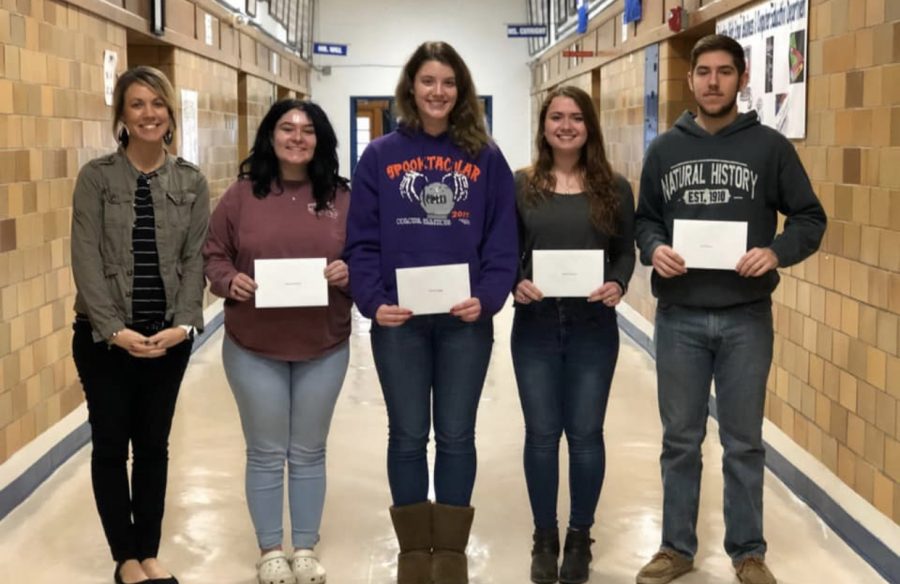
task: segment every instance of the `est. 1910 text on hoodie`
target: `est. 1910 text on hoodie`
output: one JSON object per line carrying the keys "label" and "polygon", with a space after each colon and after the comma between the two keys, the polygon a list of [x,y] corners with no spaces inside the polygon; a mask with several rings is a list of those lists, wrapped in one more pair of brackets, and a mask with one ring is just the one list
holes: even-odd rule
{"label": "est. 1910 text on hoodie", "polygon": [[[659,136],[648,148],[642,172],[636,220],[636,237],[642,264],[651,265],[653,251],[660,245],[672,245],[673,220],[683,219],[749,222],[747,248],[768,247],[775,251],[781,267],[793,265],[808,257],[819,247],[826,225],[826,216],[795,150],[789,141],[775,130],[760,124],[757,114],[753,111],[740,115],[733,123],[714,134],[709,134],[697,124],[692,113],[685,111],[672,129]],[[685,275],[662,279],[654,270],[651,278],[653,293],[661,302],[694,307],[726,307],[769,298],[779,281],[776,269],[756,278],[746,278],[731,270],[689,269]],[[783,232],[776,234],[778,212],[786,216]]]}

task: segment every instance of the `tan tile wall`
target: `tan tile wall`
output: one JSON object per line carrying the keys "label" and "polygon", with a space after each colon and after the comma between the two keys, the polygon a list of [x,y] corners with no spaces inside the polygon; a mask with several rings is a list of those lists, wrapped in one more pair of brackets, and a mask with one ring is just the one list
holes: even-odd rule
{"label": "tan tile wall", "polygon": [[103,102],[102,50],[111,49],[125,56],[125,30],[60,2],[35,0],[28,2],[3,1],[0,10],[0,317],[0,463],[81,403],[82,395],[70,354],[72,307],[75,292],[70,272],[69,235],[71,193],[77,172],[83,163],[114,147],[108,109]]}
{"label": "tan tile wall", "polygon": [[[644,91],[644,70],[645,52],[640,50],[607,64],[600,71],[599,89],[595,86],[595,99],[598,103],[601,126],[604,136],[607,155],[614,170],[629,179],[636,199],[637,197],[643,153]],[[629,305],[643,314],[646,318],[651,319],[655,304],[649,289],[648,269],[636,262],[634,275],[630,283],[626,298]]]}
{"label": "tan tile wall", "polygon": [[236,178],[238,167],[238,71],[232,67],[180,49],[174,49],[173,83],[177,88],[191,89],[198,92],[198,124],[199,162],[208,180],[211,198],[215,201]]}
{"label": "tan tile wall", "polygon": [[821,251],[804,263],[782,271],[783,281],[775,295],[776,341],[766,412],[770,419],[888,517],[900,522],[900,362],[898,320],[900,313],[900,63],[900,3],[878,0],[829,0],[811,2],[807,139],[795,144],[831,221]]}
{"label": "tan tile wall", "polygon": [[[830,219],[822,250],[801,264],[781,271],[783,281],[774,296],[776,331],[774,362],[768,385],[767,417],[885,515],[900,523],[900,2],[888,0],[810,0],[807,139],[794,142]],[[643,138],[639,124],[642,117],[643,53],[639,49],[593,68],[600,81],[593,94],[600,97],[601,119],[612,164],[636,185],[640,171]],[[671,126],[683,110],[694,107],[686,82],[692,39],[713,30],[713,21],[701,18],[697,28],[660,41],[660,133]],[[656,305],[649,290],[649,270],[638,265],[625,301],[652,322]],[[566,77],[566,71],[551,68],[550,78],[535,74],[535,94]],[[702,3],[720,15],[747,4],[732,0],[708,0]],[[574,80],[584,77],[583,64],[569,73]],[[593,25],[589,34],[601,35],[607,24]],[[551,52],[544,60],[559,62],[559,56]],[[608,39],[604,46],[620,44]],[[533,70],[542,71],[542,61]]]}
{"label": "tan tile wall", "polygon": [[239,159],[243,160],[247,157],[255,139],[256,131],[276,96],[277,86],[270,82],[250,75],[242,74],[239,80],[239,142]]}
{"label": "tan tile wall", "polygon": [[[84,397],[70,356],[72,309],[75,292],[70,269],[69,234],[71,215],[71,194],[78,171],[86,161],[116,148],[110,125],[110,109],[104,104],[102,58],[104,48],[118,52],[120,72],[132,64],[156,65],[171,78],[180,99],[180,88],[198,91],[200,164],[208,179],[214,203],[238,174],[240,127],[238,70],[208,55],[202,56],[178,47],[128,45],[125,28],[75,6],[52,0],[0,0],[0,318],[0,464],[79,405]],[[291,86],[307,87],[305,68],[283,59],[281,74],[274,76],[260,65],[251,64],[254,74],[246,74],[249,106],[246,124],[254,130],[266,108],[276,80]],[[238,50],[233,29],[221,28],[221,45],[236,55]],[[240,42],[256,52],[259,42],[249,38]]]}

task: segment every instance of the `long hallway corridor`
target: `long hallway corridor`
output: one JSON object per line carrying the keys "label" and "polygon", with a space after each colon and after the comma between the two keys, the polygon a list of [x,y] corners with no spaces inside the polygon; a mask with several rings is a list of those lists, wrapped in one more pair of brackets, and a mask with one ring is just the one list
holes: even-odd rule
{"label": "long hallway corridor", "polygon": [[[172,438],[167,507],[161,556],[184,584],[252,584],[255,580],[256,543],[243,495],[243,440],[234,401],[225,380],[220,354],[223,332],[221,328],[194,356],[181,392]],[[386,415],[373,364],[365,321],[355,321],[351,343],[351,364],[335,414],[329,441],[327,499],[319,552],[331,584],[392,584],[397,552],[388,514],[389,498],[385,467]],[[592,583],[627,584],[658,545],[661,501],[658,461],[661,431],[655,400],[655,376],[652,359],[624,334],[606,425],[607,475],[594,529]],[[532,523],[520,460],[524,431],[508,348],[512,311],[507,307],[495,320],[495,348],[479,414],[478,437],[479,468],[473,503],[477,510],[469,549],[472,584],[527,584]],[[51,584],[100,584],[112,581],[112,564],[90,492],[90,446],[81,449],[25,502],[0,522],[0,583]],[[782,584],[867,584],[884,580],[767,470],[765,494],[765,512],[770,566]],[[699,532],[700,546],[694,572],[677,581],[684,584],[736,583],[723,546],[721,463],[715,422],[711,421],[707,439]],[[560,517],[565,517],[568,504],[565,487],[560,495]]]}

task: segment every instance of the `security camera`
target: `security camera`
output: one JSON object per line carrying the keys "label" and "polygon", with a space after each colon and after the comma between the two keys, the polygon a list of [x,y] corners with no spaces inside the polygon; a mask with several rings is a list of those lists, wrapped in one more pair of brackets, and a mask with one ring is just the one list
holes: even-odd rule
{"label": "security camera", "polygon": [[231,20],[232,26],[236,28],[242,27],[246,25],[248,21],[246,15],[239,13],[234,13]]}

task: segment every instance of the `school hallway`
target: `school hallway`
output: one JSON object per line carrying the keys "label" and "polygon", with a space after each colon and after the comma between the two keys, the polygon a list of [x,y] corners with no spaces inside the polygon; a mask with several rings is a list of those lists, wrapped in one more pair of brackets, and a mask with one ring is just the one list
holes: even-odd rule
{"label": "school hallway", "polygon": [[[183,584],[252,584],[255,580],[256,542],[244,498],[244,445],[235,404],[225,379],[220,356],[223,331],[221,327],[194,355],[182,388],[171,439],[168,498],[160,557]],[[388,513],[390,502],[385,464],[387,430],[385,409],[372,359],[366,321],[357,316],[351,341],[351,363],[331,428],[328,458],[328,493],[318,552],[332,584],[389,584],[395,581],[397,549]],[[624,584],[634,582],[635,573],[657,549],[660,533],[661,490],[658,463],[661,430],[656,404],[656,381],[652,358],[624,334],[606,422],[607,474],[593,531],[592,583]],[[527,584],[532,526],[522,467],[523,424],[509,350],[512,309],[507,307],[495,319],[495,348],[480,407],[477,432],[479,466],[473,502],[477,512],[468,549],[472,584]],[[91,494],[89,444],[64,464],[22,504],[0,522],[0,582],[38,584],[99,584],[111,582],[113,567]],[[765,517],[769,564],[781,584],[865,584],[885,581],[767,469],[765,492]],[[704,452],[705,462],[699,528],[700,548],[693,572],[676,581],[680,584],[737,583],[723,548],[721,454],[715,422],[711,420]],[[560,523],[567,517],[567,489],[560,489]]]}

